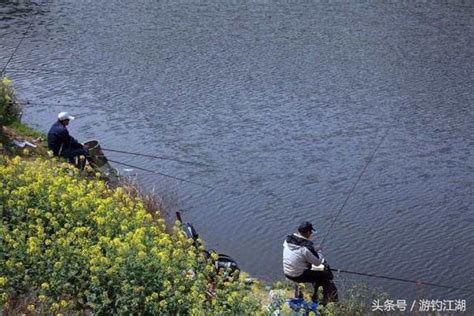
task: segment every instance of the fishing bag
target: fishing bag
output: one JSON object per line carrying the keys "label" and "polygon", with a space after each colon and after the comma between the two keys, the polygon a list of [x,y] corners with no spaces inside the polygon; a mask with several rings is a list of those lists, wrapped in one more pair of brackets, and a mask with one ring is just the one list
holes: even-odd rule
{"label": "fishing bag", "polygon": [[240,271],[240,269],[237,264],[237,263],[234,259],[227,255],[223,254],[218,254],[218,258],[215,262],[215,266],[217,271],[221,269],[225,270],[224,271],[232,273],[236,271]]}

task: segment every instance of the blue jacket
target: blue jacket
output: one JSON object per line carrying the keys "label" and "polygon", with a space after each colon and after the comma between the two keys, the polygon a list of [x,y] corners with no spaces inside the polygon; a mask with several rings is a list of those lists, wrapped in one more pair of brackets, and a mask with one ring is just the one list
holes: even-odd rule
{"label": "blue jacket", "polygon": [[83,147],[76,139],[69,135],[67,128],[59,121],[53,124],[48,133],[48,148],[53,151],[54,155],[58,156],[68,150],[81,148]]}

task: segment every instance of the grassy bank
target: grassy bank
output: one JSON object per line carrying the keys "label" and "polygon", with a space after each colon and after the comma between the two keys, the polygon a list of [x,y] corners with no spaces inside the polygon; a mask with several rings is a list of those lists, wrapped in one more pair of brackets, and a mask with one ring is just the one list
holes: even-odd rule
{"label": "grassy bank", "polygon": [[[285,301],[292,294],[288,284],[280,283],[264,286],[257,281],[249,282],[245,273],[231,274],[227,271],[216,271],[213,258],[204,257],[202,241],[196,244],[186,237],[177,224],[171,229],[165,225],[161,208],[127,189],[127,185],[111,188],[103,178],[92,170],[86,175],[80,174],[76,168],[47,154],[44,135],[20,123],[21,109],[15,99],[10,80],[2,80],[0,90],[0,131],[1,135],[0,158],[0,247],[0,305],[4,314],[73,314],[82,313],[105,314],[154,314],[239,315],[270,314],[277,311],[286,316],[292,313]],[[341,303],[319,310],[323,315],[364,315],[370,305],[371,291],[359,289],[348,293]],[[10,144],[12,139],[27,140],[37,145],[36,149],[20,149]],[[270,299],[269,290],[279,293]],[[311,296],[309,288],[305,295]]]}

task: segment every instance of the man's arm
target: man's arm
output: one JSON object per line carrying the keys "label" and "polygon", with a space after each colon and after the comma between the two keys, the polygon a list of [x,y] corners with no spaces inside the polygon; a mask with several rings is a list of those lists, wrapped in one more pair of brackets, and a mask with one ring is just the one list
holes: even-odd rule
{"label": "man's arm", "polygon": [[74,137],[70,136],[69,135],[70,139],[70,146],[72,149],[76,149],[84,147],[83,146],[83,145],[77,141]]}
{"label": "man's arm", "polygon": [[318,266],[322,264],[323,263],[322,260],[318,259],[309,249],[305,248],[304,251],[304,255],[307,261],[313,265]]}
{"label": "man's arm", "polygon": [[57,155],[59,154],[60,142],[56,134],[54,133],[49,133],[48,136],[48,148],[53,151],[54,154]]}

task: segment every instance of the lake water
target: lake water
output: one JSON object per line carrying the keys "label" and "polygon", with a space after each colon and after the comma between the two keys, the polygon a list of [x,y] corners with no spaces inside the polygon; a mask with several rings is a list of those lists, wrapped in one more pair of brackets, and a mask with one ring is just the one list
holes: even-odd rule
{"label": "lake water", "polygon": [[[109,153],[109,158],[209,185],[211,189],[135,170],[124,173],[136,174],[141,184],[163,195],[171,211],[184,207],[184,220],[192,222],[209,247],[233,256],[244,270],[266,280],[282,279],[281,256],[283,239],[303,220],[313,221],[320,237],[325,234],[382,138],[386,136],[329,232],[323,252],[333,267],[447,284],[459,287],[472,287],[474,254],[473,61],[474,5],[472,1],[295,1],[150,1],[0,1],[0,65],[5,65],[31,21],[31,27],[6,70],[25,105],[23,121],[46,132],[59,112],[65,110],[77,115],[69,130],[78,140],[99,139],[103,147],[191,160],[211,166],[201,166]],[[370,284],[389,290],[392,299],[467,299],[468,310],[474,302],[472,293],[370,279]],[[340,288],[362,280],[346,275],[338,281]]]}

